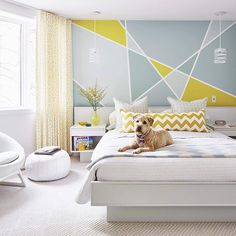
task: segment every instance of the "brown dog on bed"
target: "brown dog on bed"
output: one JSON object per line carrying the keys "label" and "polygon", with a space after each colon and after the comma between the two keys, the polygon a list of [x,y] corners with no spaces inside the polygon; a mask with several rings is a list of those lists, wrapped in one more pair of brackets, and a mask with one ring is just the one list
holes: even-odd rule
{"label": "brown dog on bed", "polygon": [[134,117],[135,127],[136,137],[134,142],[130,145],[128,145],[118,150],[119,152],[123,152],[128,150],[131,149],[136,149],[132,152],[135,154],[138,154],[142,152],[145,152],[154,151],[159,148],[169,145],[173,144],[173,140],[171,136],[168,131],[164,130],[157,131],[153,131],[151,127],[154,121],[152,118],[143,116],[136,116]]}

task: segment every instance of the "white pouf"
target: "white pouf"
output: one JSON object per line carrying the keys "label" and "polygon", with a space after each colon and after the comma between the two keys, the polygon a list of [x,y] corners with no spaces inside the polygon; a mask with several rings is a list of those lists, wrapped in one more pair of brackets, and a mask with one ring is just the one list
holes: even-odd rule
{"label": "white pouf", "polygon": [[25,166],[28,178],[35,181],[50,181],[59,179],[64,177],[68,175],[69,174],[71,162],[69,154],[65,151],[61,150],[52,155],[37,155],[33,153],[28,156],[26,160]]}

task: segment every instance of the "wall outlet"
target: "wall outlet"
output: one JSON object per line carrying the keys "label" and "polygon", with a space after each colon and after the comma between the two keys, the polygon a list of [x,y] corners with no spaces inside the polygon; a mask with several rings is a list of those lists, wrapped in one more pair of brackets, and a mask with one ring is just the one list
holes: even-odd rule
{"label": "wall outlet", "polygon": [[214,95],[212,95],[211,98],[212,103],[216,103],[217,97]]}

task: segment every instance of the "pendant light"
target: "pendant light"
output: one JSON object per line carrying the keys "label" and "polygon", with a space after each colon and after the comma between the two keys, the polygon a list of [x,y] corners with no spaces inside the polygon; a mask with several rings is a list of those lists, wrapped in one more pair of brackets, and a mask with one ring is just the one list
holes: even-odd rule
{"label": "pendant light", "polygon": [[97,15],[101,14],[102,13],[98,11],[94,11],[93,13],[94,17],[93,22],[94,40],[94,44],[92,48],[89,49],[89,62],[93,64],[99,64],[100,60],[100,56],[97,48],[97,36],[96,32],[97,28],[96,29],[97,25],[96,19],[95,19]]}
{"label": "pendant light", "polygon": [[222,43],[221,36],[221,30],[222,16],[226,14],[226,12],[225,11],[221,11],[214,14],[217,15],[219,19],[219,47],[214,50],[214,63],[219,64],[220,64],[226,63],[227,56],[227,52],[226,48],[223,48],[221,44]]}

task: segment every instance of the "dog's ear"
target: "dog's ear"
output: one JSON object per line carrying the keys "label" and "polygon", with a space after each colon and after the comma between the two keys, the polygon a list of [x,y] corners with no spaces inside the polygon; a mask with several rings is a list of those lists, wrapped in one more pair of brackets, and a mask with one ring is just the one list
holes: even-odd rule
{"label": "dog's ear", "polygon": [[147,117],[148,121],[150,124],[150,126],[152,126],[154,122],[154,119],[150,117]]}
{"label": "dog's ear", "polygon": [[139,114],[137,114],[133,116],[133,121],[134,121],[138,118]]}

